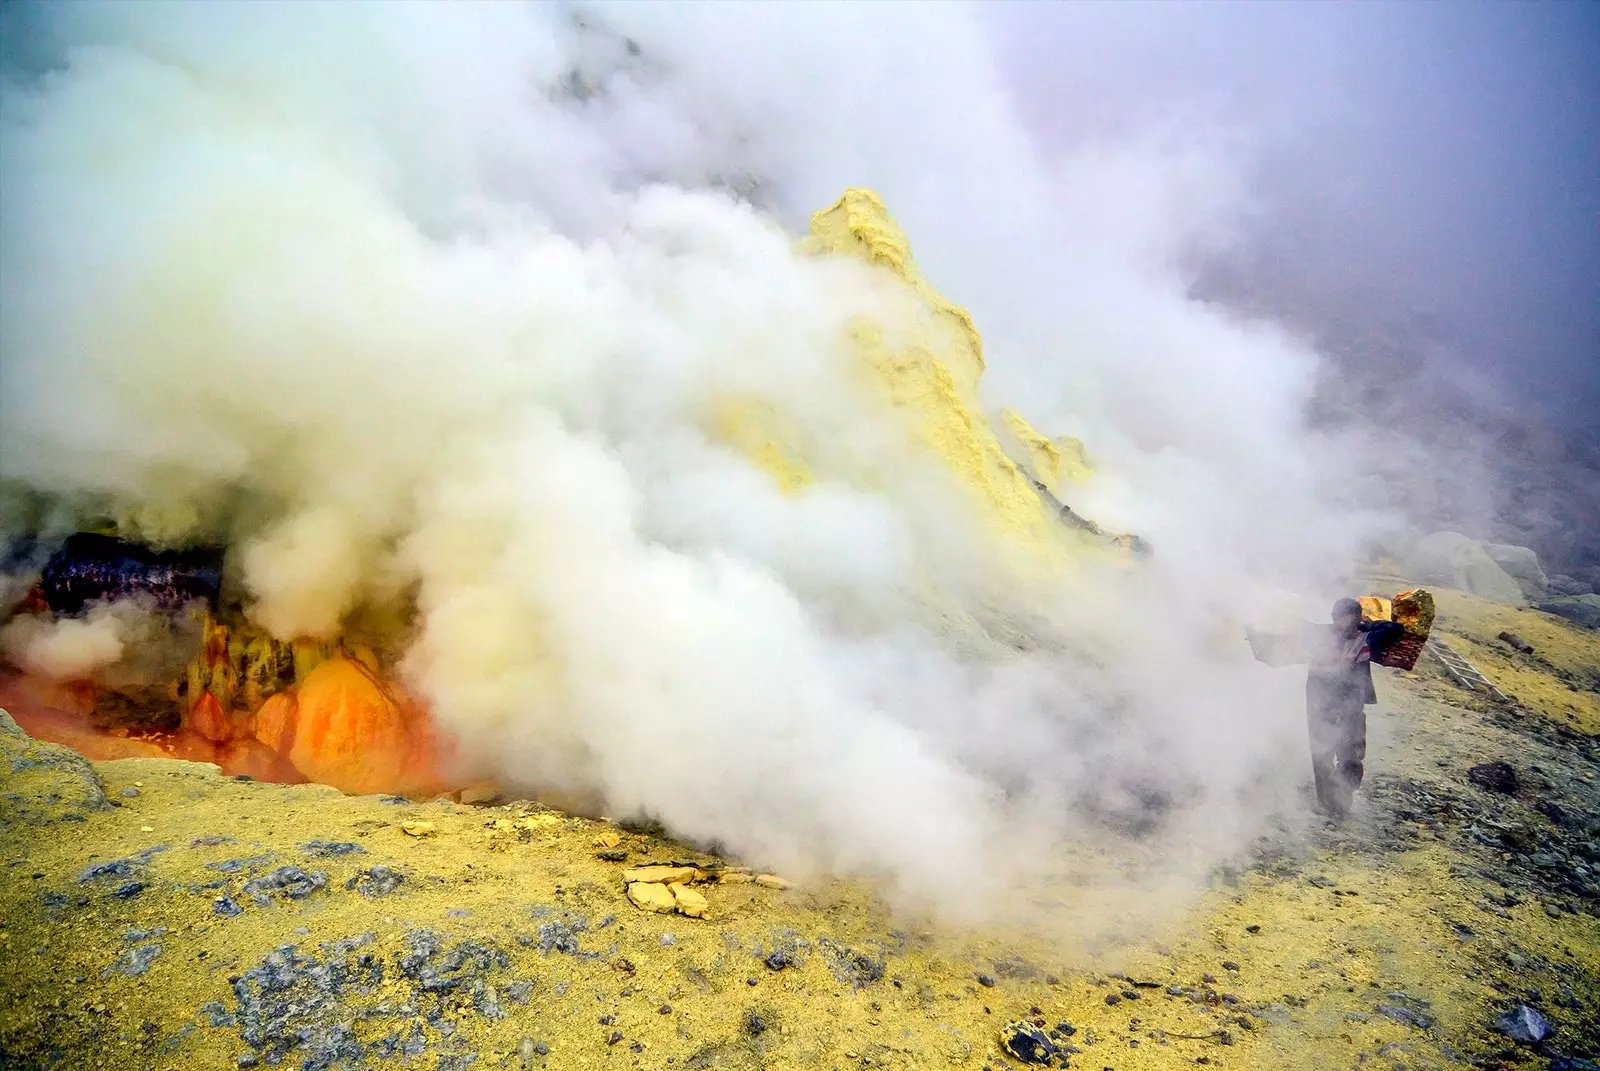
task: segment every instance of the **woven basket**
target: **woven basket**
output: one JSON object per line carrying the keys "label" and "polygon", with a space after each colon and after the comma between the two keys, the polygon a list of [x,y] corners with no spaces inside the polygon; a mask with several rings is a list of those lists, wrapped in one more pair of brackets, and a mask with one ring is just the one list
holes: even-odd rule
{"label": "woven basket", "polygon": [[1380,665],[1409,671],[1413,669],[1427,641],[1427,637],[1408,632],[1405,636],[1388,647],[1380,655],[1374,656],[1373,662]]}

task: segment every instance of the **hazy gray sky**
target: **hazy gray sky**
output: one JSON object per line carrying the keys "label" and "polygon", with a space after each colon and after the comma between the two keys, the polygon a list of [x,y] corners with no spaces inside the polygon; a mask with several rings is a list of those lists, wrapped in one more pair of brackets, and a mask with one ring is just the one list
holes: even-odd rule
{"label": "hazy gray sky", "polygon": [[1274,267],[1257,280],[1278,302],[1306,309],[1366,294],[1374,317],[1429,309],[1432,320],[1498,389],[1514,388],[1572,421],[1594,423],[1590,408],[1600,397],[1600,53],[1600,8],[1591,3],[1216,3],[1016,4],[989,8],[1004,30],[1011,79],[1045,145],[1067,145],[1124,134],[1131,124],[1167,121],[1231,130],[1256,147],[1254,192],[1261,200],[1254,246]]}

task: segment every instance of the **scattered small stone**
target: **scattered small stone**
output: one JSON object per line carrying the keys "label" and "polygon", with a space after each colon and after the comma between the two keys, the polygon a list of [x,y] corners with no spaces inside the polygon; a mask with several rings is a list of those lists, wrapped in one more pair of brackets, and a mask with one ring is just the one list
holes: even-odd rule
{"label": "scattered small stone", "polygon": [[346,888],[352,888],[359,894],[368,898],[378,898],[394,892],[405,879],[402,873],[390,867],[378,865],[362,871],[346,883]]}
{"label": "scattered small stone", "polygon": [[623,1031],[615,1030],[610,1033],[607,1038],[607,1046],[613,1046],[624,1039]]}
{"label": "scattered small stone", "polygon": [[[765,957],[764,963],[770,970],[779,971],[794,965],[792,958],[785,952],[781,950],[775,950]],[[993,984],[992,979],[989,984]]]}
{"label": "scattered small stone", "polygon": [[1424,1015],[1411,1009],[1396,1004],[1379,1004],[1376,1009],[1382,1014],[1393,1021],[1422,1030],[1429,1030],[1433,1024],[1431,1019]]}
{"label": "scattered small stone", "polygon": [[108,967],[102,973],[102,977],[108,977],[114,973],[134,977],[144,974],[150,966],[162,953],[162,946],[158,944],[147,944],[126,950]]}
{"label": "scattered small stone", "polygon": [[885,970],[884,961],[856,949],[841,945],[828,938],[819,938],[816,944],[823,954],[834,977],[859,989],[882,980]]}
{"label": "scattered small stone", "polygon": [[287,866],[274,869],[266,874],[246,882],[243,889],[260,907],[270,902],[270,894],[277,893],[289,899],[303,899],[326,887],[328,878],[320,871],[309,872],[299,867]]}
{"label": "scattered small stone", "polygon": [[598,851],[595,856],[602,861],[617,863],[623,862],[628,858],[629,854],[628,850],[617,848],[612,848]]}
{"label": "scattered small stone", "polygon": [[746,986],[754,987],[758,985],[758,981],[756,977],[752,976],[746,977]]}
{"label": "scattered small stone", "polygon": [[1494,1029],[1515,1041],[1527,1044],[1540,1044],[1552,1036],[1555,1028],[1535,1009],[1525,1004],[1521,1004],[1502,1014],[1495,1022]]}
{"label": "scattered small stone", "polygon": [[1107,994],[1104,999],[1104,1002],[1111,1007],[1121,1002],[1121,997],[1117,994]]}
{"label": "scattered small stone", "polygon": [[1257,924],[1252,924],[1245,927],[1246,932],[1250,934],[1258,934],[1261,930],[1261,926]]}
{"label": "scattered small stone", "polygon": [[657,1010],[659,1015],[670,1015],[673,1011],[671,1004],[662,1004]]}
{"label": "scattered small stone", "polygon": [[321,857],[340,856],[350,854],[364,853],[365,849],[359,844],[352,842],[331,842],[320,840],[312,840],[301,845],[302,850],[308,855]]}
{"label": "scattered small stone", "polygon": [[119,886],[111,893],[116,899],[130,899],[148,888],[148,883],[141,881],[132,881]]}
{"label": "scattered small stone", "polygon": [[765,1032],[768,1027],[766,1021],[758,1013],[752,1012],[747,1017],[744,1026],[745,1032],[751,1036],[757,1036]]}
{"label": "scattered small stone", "polygon": [[141,794],[140,789],[131,786],[122,789],[120,795],[126,798],[138,798]]}
{"label": "scattered small stone", "polygon": [[987,987],[993,987],[997,984],[995,978],[989,975],[980,973],[976,977],[977,982],[982,986]]}
{"label": "scattered small stone", "polygon": [[216,899],[213,904],[213,913],[225,917],[233,917],[243,913],[243,907],[230,896],[225,895]]}
{"label": "scattered small stone", "polygon": [[166,850],[165,845],[148,848],[132,856],[90,865],[79,872],[78,879],[80,883],[110,878],[130,878],[147,866],[153,855]]}
{"label": "scattered small stone", "polygon": [[1240,970],[1239,964],[1233,961],[1223,961],[1221,965],[1225,970],[1236,972]]}
{"label": "scattered small stone", "polygon": [[518,1053],[525,1069],[532,1068],[537,1057],[548,1055],[549,1049],[548,1044],[529,1037],[523,1037],[520,1041],[518,1047]]}
{"label": "scattered small stone", "polygon": [[586,920],[579,917],[564,921],[554,920],[541,924],[538,931],[539,945],[542,953],[547,955],[553,952],[568,955],[576,955],[580,949],[580,939],[579,934],[587,928]]}
{"label": "scattered small stone", "polygon": [[1206,984],[1214,984],[1216,980],[1215,976],[1208,972],[1202,975],[1202,981]]}

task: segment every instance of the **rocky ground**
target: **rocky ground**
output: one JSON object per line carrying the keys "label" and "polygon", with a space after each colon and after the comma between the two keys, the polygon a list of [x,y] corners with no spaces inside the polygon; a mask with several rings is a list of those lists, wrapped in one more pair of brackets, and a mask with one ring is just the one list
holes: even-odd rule
{"label": "rocky ground", "polygon": [[[1372,720],[1371,777],[1356,816],[1340,825],[1291,814],[1245,858],[1217,870],[1210,889],[1157,916],[1128,903],[1113,886],[1064,890],[1053,910],[1077,919],[1071,934],[1010,930],[959,931],[893,915],[865,889],[837,882],[783,889],[644,830],[628,830],[527,804],[420,803],[226,779],[212,767],[154,759],[91,763],[0,723],[0,1064],[8,1068],[891,1068],[1048,1066],[1133,1071],[1195,1065],[1240,1068],[1594,1068],[1600,1039],[1600,636],[1548,616],[1450,595],[1441,600],[1441,634],[1517,702],[1493,705],[1432,673],[1383,674]],[[640,910],[625,891],[629,867],[684,862],[707,917]],[[1138,866],[1139,846],[1099,848],[1108,874]]]}

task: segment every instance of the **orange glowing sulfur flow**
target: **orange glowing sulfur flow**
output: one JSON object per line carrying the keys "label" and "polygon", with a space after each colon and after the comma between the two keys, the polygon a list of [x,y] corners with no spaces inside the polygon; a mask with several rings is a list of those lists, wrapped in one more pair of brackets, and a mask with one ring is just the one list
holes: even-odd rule
{"label": "orange glowing sulfur flow", "polygon": [[321,782],[351,794],[390,793],[423,799],[450,789],[442,775],[447,751],[425,710],[401,688],[379,676],[370,650],[354,657],[343,650],[281,644],[260,635],[232,631],[207,619],[203,643],[182,687],[175,687],[170,707],[138,726],[119,723],[111,696],[87,682],[54,683],[16,674],[0,676],[0,703],[32,737],[65,745],[95,760],[163,757],[216,764],[227,774],[280,783]]}

